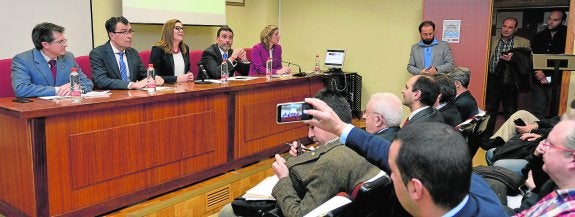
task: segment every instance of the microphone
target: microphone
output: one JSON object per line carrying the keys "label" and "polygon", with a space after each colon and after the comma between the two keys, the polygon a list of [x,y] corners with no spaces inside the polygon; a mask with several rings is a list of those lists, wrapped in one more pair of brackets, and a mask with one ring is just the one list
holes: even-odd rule
{"label": "microphone", "polygon": [[273,59],[279,61],[280,61],[280,62],[288,64],[288,68],[290,65],[294,65],[298,67],[299,72],[295,74],[291,75],[297,77],[302,77],[306,76],[306,73],[304,72],[302,72],[301,67],[300,65],[290,62],[277,59]]}
{"label": "microphone", "polygon": [[197,84],[212,84],[213,82],[204,80],[205,78],[209,78],[205,69],[202,63],[200,62],[197,63],[199,70],[199,76],[197,77],[201,77],[201,80],[195,80],[194,82]]}

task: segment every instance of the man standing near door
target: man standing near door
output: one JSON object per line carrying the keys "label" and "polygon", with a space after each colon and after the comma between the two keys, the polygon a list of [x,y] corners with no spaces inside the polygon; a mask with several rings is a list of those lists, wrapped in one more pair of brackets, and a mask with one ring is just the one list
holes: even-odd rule
{"label": "man standing near door", "polygon": [[506,119],[517,110],[518,90],[504,89],[504,73],[496,71],[496,67],[499,61],[510,61],[512,57],[513,53],[507,53],[510,49],[520,47],[530,47],[529,40],[514,35],[517,29],[518,22],[516,18],[512,17],[509,17],[503,20],[500,38],[492,37],[491,44],[486,93],[486,109],[489,114],[496,115],[498,112],[500,103],[503,103],[503,110],[505,118]]}
{"label": "man standing near door", "polygon": [[[532,95],[533,103],[533,113],[537,118],[542,119],[548,118],[546,111],[547,105],[552,104],[551,108],[557,108],[558,100],[558,96],[560,88],[561,74],[555,75],[553,70],[535,70],[533,76]],[[557,10],[553,10],[549,16],[547,22],[547,28],[537,34],[531,45],[533,49],[533,54],[564,54],[565,47],[567,27],[562,24],[566,17],[565,12]],[[550,111],[550,116],[556,116],[558,111]],[[552,89],[557,87],[556,96],[552,96],[553,92]]]}

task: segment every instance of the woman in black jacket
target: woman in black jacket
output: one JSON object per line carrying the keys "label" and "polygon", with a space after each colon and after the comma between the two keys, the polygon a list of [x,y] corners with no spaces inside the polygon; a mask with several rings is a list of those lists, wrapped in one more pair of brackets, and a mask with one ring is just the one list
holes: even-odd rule
{"label": "woman in black jacket", "polygon": [[150,57],[150,63],[152,63],[157,74],[163,78],[166,83],[184,82],[193,81],[194,75],[190,72],[189,49],[188,45],[183,42],[184,36],[184,29],[181,21],[175,19],[167,21],[163,26],[160,40],[152,47]]}

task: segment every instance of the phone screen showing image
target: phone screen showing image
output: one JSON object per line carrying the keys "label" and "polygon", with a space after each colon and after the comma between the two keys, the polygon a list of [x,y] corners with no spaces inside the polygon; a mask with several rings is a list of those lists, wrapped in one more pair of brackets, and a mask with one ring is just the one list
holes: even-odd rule
{"label": "phone screen showing image", "polygon": [[311,116],[304,114],[303,111],[312,107],[308,104],[304,102],[293,102],[291,103],[286,103],[278,104],[277,107],[277,115],[276,122],[279,123],[288,123],[302,121],[311,119]]}

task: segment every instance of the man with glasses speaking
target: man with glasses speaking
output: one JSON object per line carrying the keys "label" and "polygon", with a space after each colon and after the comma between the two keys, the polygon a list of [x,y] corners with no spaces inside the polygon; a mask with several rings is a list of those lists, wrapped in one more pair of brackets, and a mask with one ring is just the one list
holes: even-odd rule
{"label": "man with glasses speaking", "polygon": [[80,76],[80,81],[84,92],[88,92],[92,90],[93,84],[81,70],[76,62],[73,54],[66,51],[67,44],[67,40],[64,35],[64,27],[51,23],[44,22],[35,26],[32,31],[32,38],[35,48],[16,55],[12,61],[11,72],[12,84],[16,97],[63,96],[70,94],[70,81],[69,76],[72,68],[76,68]]}
{"label": "man with glasses speaking", "polygon": [[[132,43],[132,37],[134,32],[128,20],[124,17],[112,17],[106,21],[105,26],[109,38],[108,42],[93,49],[89,54],[91,67],[92,67],[93,79],[96,86],[101,89],[137,89],[146,87],[147,83],[146,76],[146,69],[141,60],[137,50],[131,47]],[[161,85],[165,82],[160,76],[155,76],[156,84]]]}

